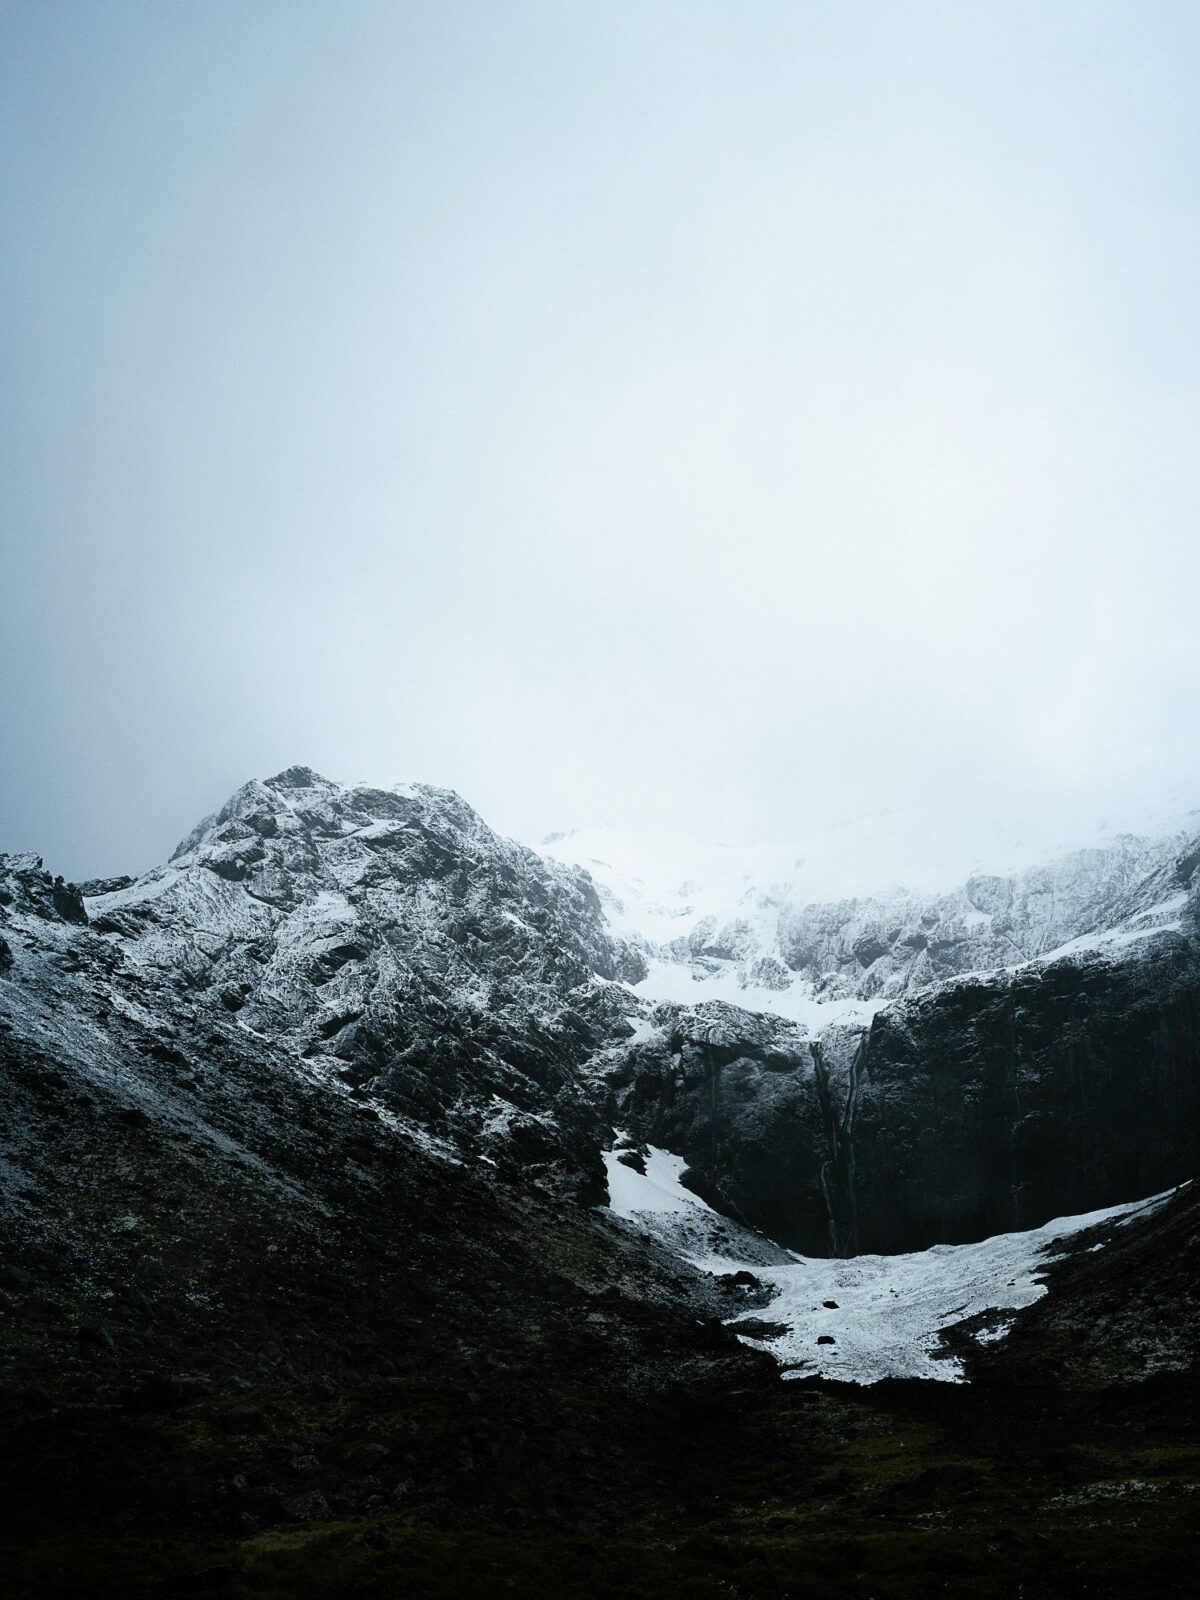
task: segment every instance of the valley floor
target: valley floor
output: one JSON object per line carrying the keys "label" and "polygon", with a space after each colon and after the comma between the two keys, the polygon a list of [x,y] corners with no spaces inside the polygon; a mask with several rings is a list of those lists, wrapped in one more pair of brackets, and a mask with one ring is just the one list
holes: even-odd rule
{"label": "valley floor", "polygon": [[[145,1600],[200,1593],[259,1600],[338,1596],[530,1596],[653,1600],[820,1596],[1180,1596],[1194,1593],[1200,1450],[1193,1388],[1166,1381],[1104,1399],[1059,1394],[889,1382],[865,1391],[819,1381],[766,1385],[716,1398],[676,1396],[640,1404],[607,1402],[572,1374],[492,1378],[481,1392],[469,1371],[453,1369],[320,1402],[275,1388],[250,1393],[241,1404],[266,1419],[262,1434],[229,1437],[218,1406],[208,1403],[157,1417],[57,1415],[8,1435],[5,1510],[20,1517],[4,1543],[3,1593],[28,1597],[109,1596]],[[389,1467],[372,1471],[388,1503],[354,1516],[322,1515],[246,1533],[196,1525],[189,1497],[210,1473],[261,1484],[264,1471],[286,1480],[297,1449],[323,1461],[344,1454],[363,1433],[391,1452]],[[390,1479],[407,1470],[405,1446],[415,1435],[442,1493],[436,1503],[397,1508]],[[69,1512],[33,1489],[44,1472],[85,1475],[89,1503]],[[306,1478],[287,1485],[288,1500],[317,1492]]]}
{"label": "valley floor", "polygon": [[[975,1349],[970,1384],[887,1378],[866,1386],[808,1377],[782,1382],[774,1365],[685,1303],[693,1279],[676,1280],[682,1311],[657,1304],[671,1258],[618,1222],[488,1192],[467,1177],[441,1185],[430,1203],[396,1189],[379,1196],[397,1218],[396,1238],[385,1242],[349,1212],[335,1238],[278,1215],[268,1244],[230,1196],[176,1187],[171,1200],[184,1226],[167,1240],[183,1282],[211,1228],[225,1260],[220,1318],[155,1297],[157,1248],[109,1255],[110,1321],[92,1323],[80,1287],[43,1253],[31,1270],[9,1269],[1,1330],[0,1593],[22,1600],[168,1600],[194,1594],[241,1600],[448,1600],[494,1594],[549,1600],[815,1600],[825,1597],[1161,1597],[1194,1595],[1200,1498],[1200,1390],[1194,1370],[1152,1371],[1138,1340],[1164,1351],[1173,1335],[1157,1305],[1190,1315],[1198,1197],[1184,1190],[1138,1226],[1053,1268],[1051,1291],[1026,1316],[1025,1335]],[[1118,1367],[1099,1387],[1079,1380],[1097,1336]],[[107,1199],[124,1205],[131,1195],[110,1172]],[[131,1288],[134,1265],[150,1296]]]}

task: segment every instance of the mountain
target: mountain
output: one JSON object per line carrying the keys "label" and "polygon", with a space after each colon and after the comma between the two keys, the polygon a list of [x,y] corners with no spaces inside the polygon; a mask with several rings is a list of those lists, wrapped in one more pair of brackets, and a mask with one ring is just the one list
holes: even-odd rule
{"label": "mountain", "polygon": [[1161,835],[1124,835],[1004,874],[975,871],[961,883],[922,892],[897,890],[813,903],[801,899],[799,885],[830,880],[801,861],[794,882],[762,887],[745,855],[709,850],[707,876],[665,889],[681,863],[678,840],[665,849],[654,881],[655,850],[625,835],[566,835],[545,847],[557,859],[578,859],[597,875],[610,923],[644,954],[649,972],[632,990],[647,1006],[647,1027],[609,1071],[621,1120],[639,1139],[685,1156],[699,1188],[740,1219],[806,1254],[904,1251],[972,1241],[1144,1196],[1186,1180],[1200,1165],[1200,842],[1175,822]]}
{"label": "mountain", "polygon": [[128,883],[84,885],[89,925],[115,960],[113,982],[133,986],[172,1036],[206,1017],[222,1032],[270,1039],[296,1056],[313,1079],[334,1082],[476,1155],[598,1194],[599,1158],[575,1075],[598,1046],[624,1031],[623,1013],[636,1009],[615,980],[643,976],[642,958],[607,931],[594,887],[583,871],[550,863],[497,835],[454,793],[415,783],[390,789],[344,788],[297,766],[267,781],[248,783],[183,841],[168,864]]}
{"label": "mountain", "polygon": [[[549,860],[585,867],[594,878],[611,926],[646,952],[651,969],[639,992],[661,1000],[720,999],[774,1012],[818,1029],[839,1015],[870,1015],[871,1006],[854,1006],[920,992],[955,976],[993,971],[1178,925],[1189,877],[1174,870],[1200,834],[1200,812],[1162,818],[1152,833],[1102,833],[1085,848],[1065,849],[1046,859],[1024,860],[1029,848],[1007,847],[1023,864],[1004,873],[977,865],[956,881],[913,858],[913,869],[937,886],[888,888],[895,865],[887,860],[883,819],[875,817],[864,841],[861,826],[807,844],[806,851],[739,850],[681,836],[598,829],[552,836],[541,848]],[[849,858],[861,842],[866,860]]]}
{"label": "mountain", "polygon": [[[1123,837],[1008,876],[977,873],[950,890],[803,904],[793,894],[742,888],[756,915],[720,922],[700,898],[690,933],[655,943],[586,867],[549,858],[498,836],[455,794],[428,786],[344,787],[296,766],[243,788],[187,836],[168,863],[136,879],[63,886],[28,858],[4,858],[4,885],[9,995],[54,1014],[59,1048],[80,1057],[101,1047],[157,1053],[187,1082],[198,1082],[222,1050],[267,1047],[304,1079],[509,1180],[588,1204],[604,1199],[603,1155],[619,1122],[639,1139],[683,1155],[697,1187],[746,1223],[807,1254],[901,1251],[974,1240],[1161,1191],[1200,1169],[1200,848],[1195,839]],[[783,973],[756,1002],[767,969]]]}
{"label": "mountain", "polygon": [[[501,839],[456,795],[428,786],[344,787],[297,766],[241,789],[161,866],[137,878],[68,885],[31,856],[0,856],[0,1592],[24,1595],[459,1595],[499,1588],[528,1595],[927,1593],[930,1580],[980,1594],[1089,1592],[1186,1593],[1193,1559],[1187,1497],[1197,1448],[1192,1305],[1197,1157],[1197,862],[1191,838],[1138,839],[917,894],[771,903],[756,946],[723,947],[729,917],[654,939],[588,868]],[[787,970],[776,1010],[744,978],[770,960]],[[912,919],[937,935],[916,970]],[[995,960],[1010,933],[1030,955]]]}

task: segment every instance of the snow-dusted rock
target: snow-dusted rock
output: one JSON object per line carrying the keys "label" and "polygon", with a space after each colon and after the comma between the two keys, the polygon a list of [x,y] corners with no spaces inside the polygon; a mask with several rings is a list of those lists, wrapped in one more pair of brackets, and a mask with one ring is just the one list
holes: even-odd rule
{"label": "snow-dusted rock", "polygon": [[[343,787],[298,766],[242,789],[184,840],[170,862],[136,879],[87,884],[84,897],[26,856],[0,861],[0,1001],[32,1029],[59,1030],[63,1049],[154,1052],[196,1082],[233,1047],[256,1052],[470,1158],[585,1200],[604,1196],[601,1150],[615,1122],[685,1158],[707,1198],[789,1247],[837,1255],[967,1241],[1137,1197],[1189,1177],[1200,1163],[1200,968],[1195,845],[1122,840],[1017,874],[976,875],[939,895],[807,904],[768,897],[724,922],[709,911],[690,930],[652,948],[583,867],[547,859],[494,833],[456,794],[427,786]],[[794,965],[802,935],[815,948],[807,976]]]}
{"label": "snow-dusted rock", "polygon": [[[741,851],[670,837],[645,839],[613,829],[561,835],[541,847],[548,858],[582,864],[594,875],[610,925],[646,950],[649,971],[638,992],[654,1001],[721,1000],[790,1017],[816,1034],[829,1022],[868,1017],[879,1003],[925,991],[953,977],[1017,966],[1090,942],[1095,947],[1176,925],[1187,893],[1176,864],[1192,845],[1197,818],[1174,817],[1151,832],[1105,835],[1089,846],[999,872],[973,870],[956,882],[929,888],[880,888],[864,875],[875,870],[881,885],[895,878],[877,839],[870,840],[872,869],[842,859],[819,865],[811,852]],[[841,875],[857,892],[830,897]],[[700,861],[688,871],[687,851],[695,849]]]}
{"label": "snow-dusted rock", "polygon": [[190,1034],[183,1054],[204,1055],[203,1030],[216,1022],[279,1048],[345,1090],[453,1140],[462,1148],[533,1176],[556,1177],[576,1193],[599,1192],[599,1143],[592,1104],[578,1082],[578,1069],[595,1050],[630,1031],[622,1016],[637,1008],[621,981],[642,976],[641,959],[606,929],[592,882],[580,869],[554,865],[493,833],[456,794],[430,786],[343,787],[299,766],[264,782],[250,782],[184,839],[169,863],[130,882],[99,885],[86,902],[23,859],[8,871],[11,912],[90,920],[92,946],[118,965],[123,996],[109,1011],[131,1006],[166,1030]]}

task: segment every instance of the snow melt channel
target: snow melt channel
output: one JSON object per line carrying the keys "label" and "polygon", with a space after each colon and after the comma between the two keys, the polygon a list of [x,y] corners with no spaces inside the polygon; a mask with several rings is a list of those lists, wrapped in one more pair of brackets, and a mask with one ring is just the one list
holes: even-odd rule
{"label": "snow melt channel", "polygon": [[824,1377],[869,1385],[890,1376],[964,1382],[962,1363],[945,1352],[942,1332],[983,1312],[1000,1313],[974,1336],[982,1344],[1004,1336],[1012,1320],[1002,1317],[1032,1304],[1047,1292],[1038,1279],[1054,1258],[1050,1247],[1102,1222],[1127,1221],[1160,1206],[1168,1195],[1057,1220],[1029,1231],[999,1235],[971,1245],[939,1245],[925,1251],[893,1256],[865,1255],[843,1259],[808,1258],[784,1250],[725,1219],[680,1183],[684,1160],[650,1146],[643,1175],[620,1162],[618,1150],[606,1154],[611,1209],[618,1216],[661,1241],[693,1265],[719,1275],[747,1269],[775,1293],[770,1305],[755,1314],[788,1330],[770,1341],[745,1338],[745,1342],[772,1354],[783,1365],[785,1377]]}

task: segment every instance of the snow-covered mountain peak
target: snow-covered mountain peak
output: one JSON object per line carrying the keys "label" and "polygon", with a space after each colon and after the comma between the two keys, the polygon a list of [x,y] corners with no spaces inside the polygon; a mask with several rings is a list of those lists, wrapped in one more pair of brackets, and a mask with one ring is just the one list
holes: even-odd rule
{"label": "snow-covered mountain peak", "polygon": [[337,837],[379,824],[401,822],[431,824],[440,819],[457,832],[493,840],[497,837],[457,792],[427,784],[400,783],[385,787],[366,784],[345,785],[323,777],[307,766],[294,766],[268,780],[253,779],[242,785],[218,811],[203,819],[177,846],[171,862],[250,832],[264,839],[300,835],[318,838]]}
{"label": "snow-covered mountain peak", "polygon": [[[1150,994],[1161,1007],[1186,1004],[1200,889],[1200,850],[1128,836],[1021,873],[976,873],[948,889],[806,902],[794,885],[795,853],[745,852],[661,838],[638,859],[614,831],[553,842],[542,855],[497,834],[454,792],[422,784],[342,786],[303,766],[246,784],[190,834],[172,861],[137,878],[69,886],[22,857],[0,863],[0,978],[38,1002],[28,1014],[36,1034],[72,980],[85,1019],[94,1006],[132,1048],[204,1060],[211,1038],[268,1051],[283,1069],[414,1124],[452,1148],[581,1196],[602,1193],[601,1147],[615,1119],[703,1168],[735,1207],[789,1247],[840,1252],[979,1233],[1148,1191],[1182,1171],[1173,1125],[1196,1080],[1172,1040],[1195,1037],[1186,1014],[1167,1032],[1138,1031],[1148,1006],[1103,997]],[[1047,1158],[1035,1108],[1038,1096],[1102,1153],[1077,1180],[1075,1159]],[[1097,1067],[1078,1106],[1075,1044],[1059,1059],[1058,1019],[1078,1008]],[[924,1129],[945,1127],[938,1161],[960,1160],[926,1204]],[[1132,1178],[1119,1163],[1149,1125],[1162,1155]],[[1155,1090],[1135,1103],[1121,1089],[1133,1059]],[[890,1196],[905,1182],[913,1195],[893,1227]],[[1006,1054],[1015,1027],[1034,1066]],[[976,1192],[996,1148],[1004,1171]],[[962,1080],[969,1119],[944,1085]],[[554,843],[588,864],[552,859]]]}
{"label": "snow-covered mountain peak", "polygon": [[[1174,868],[1195,834],[1196,815],[1171,814],[1145,834],[1098,829],[1083,846],[1034,859],[1020,841],[993,842],[993,856],[951,839],[940,872],[928,871],[930,818],[882,812],[797,845],[741,849],[679,834],[593,828],[555,836],[541,847],[547,859],[583,865],[596,880],[610,927],[621,936],[644,945],[651,969],[638,991],[651,1000],[684,1003],[720,998],[819,1028],[963,974],[1013,966],[1175,925],[1187,884]],[[951,878],[944,866],[962,869]]]}
{"label": "snow-covered mountain peak", "polygon": [[94,929],[114,941],[128,970],[181,975],[192,995],[216,1005],[245,1031],[282,1041],[299,1059],[397,1111],[461,1130],[475,1148],[522,1141],[535,1165],[552,1165],[579,1134],[541,1122],[569,1071],[623,1029],[622,1014],[636,1006],[619,980],[641,977],[645,964],[606,928],[593,881],[577,867],[554,863],[495,833],[457,793],[428,784],[340,785],[298,765],[268,780],[251,780],[187,836],[169,863],[131,881],[88,886],[87,908]]}

